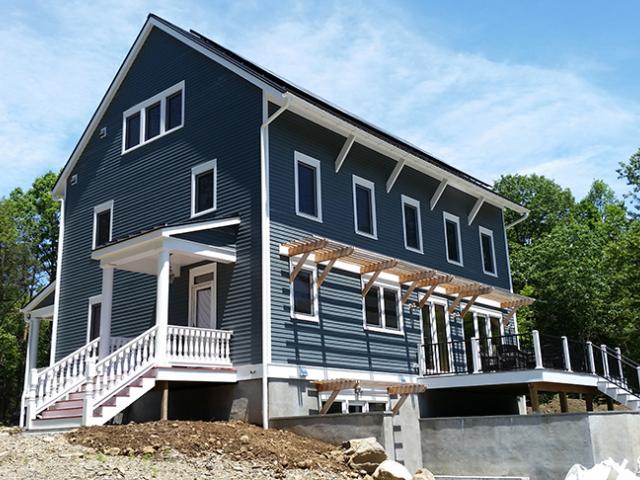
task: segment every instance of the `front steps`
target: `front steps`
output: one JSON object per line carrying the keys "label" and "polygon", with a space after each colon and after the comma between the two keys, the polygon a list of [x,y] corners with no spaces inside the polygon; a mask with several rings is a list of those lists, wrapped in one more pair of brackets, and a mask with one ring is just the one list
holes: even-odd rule
{"label": "front steps", "polygon": [[597,385],[599,391],[621,404],[634,411],[640,411],[640,397],[603,378],[599,378]]}

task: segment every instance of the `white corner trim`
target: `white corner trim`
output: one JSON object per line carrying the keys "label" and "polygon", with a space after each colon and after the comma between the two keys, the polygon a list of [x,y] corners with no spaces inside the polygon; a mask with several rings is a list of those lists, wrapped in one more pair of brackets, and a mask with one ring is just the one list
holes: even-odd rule
{"label": "white corner trim", "polygon": [[93,227],[92,246],[92,250],[95,250],[97,247],[96,243],[97,237],[97,218],[98,214],[108,210],[110,211],[110,215],[109,236],[109,243],[112,239],[113,229],[114,201],[110,200],[94,207],[93,212]]}
{"label": "white corner trim", "polygon": [[[217,208],[217,196],[218,192],[217,181],[217,175],[218,171],[217,166],[217,159],[211,160],[195,166],[191,170],[191,206],[190,217],[193,218],[209,213],[214,212]],[[198,212],[196,212],[197,188],[196,179],[199,174],[212,170],[213,178],[213,203],[212,207]]]}
{"label": "white corner trim", "polygon": [[[461,234],[460,225],[460,221],[459,217],[443,210],[443,224],[445,243],[445,250],[447,261],[452,264],[457,265],[463,267],[463,256]],[[449,258],[449,254],[448,241],[446,229],[447,221],[454,223],[456,226],[456,237],[458,246],[458,250],[460,258],[459,261]]]}
{"label": "white corner trim", "polygon": [[[370,238],[377,239],[377,226],[376,205],[375,184],[372,182],[356,175],[352,175],[352,185],[353,207],[354,231],[358,234]],[[358,229],[357,199],[356,192],[356,186],[359,186],[369,190],[371,203],[372,229],[371,233],[362,231]]]}
{"label": "white corner trim", "polygon": [[[423,254],[423,238],[422,233],[421,210],[419,201],[406,195],[401,195],[402,222],[404,245],[405,249],[418,253]],[[408,245],[406,222],[405,205],[415,208],[417,219],[418,248],[412,247]]]}
{"label": "white corner trim", "polygon": [[[294,179],[295,201],[295,207],[296,215],[305,218],[322,223],[322,199],[321,176],[321,161],[297,151],[294,151]],[[299,166],[301,163],[313,168],[315,172],[315,197],[317,215],[313,215],[300,210],[299,199]]]}
{"label": "white corner trim", "polygon": [[[480,225],[478,230],[481,254],[481,260],[483,272],[488,275],[496,277],[498,276],[497,271],[496,255],[494,238],[493,231]],[[484,256],[485,256],[484,246],[482,240],[483,235],[490,238],[491,250],[492,261],[493,271],[487,271],[485,268]]]}
{"label": "white corner trim", "polygon": [[55,362],[55,358],[57,338],[57,331],[59,314],[60,292],[62,285],[62,264],[64,241],[65,217],[66,182],[64,184],[64,194],[59,198],[60,204],[60,217],[59,226],[58,247],[56,263],[56,276],[54,296],[53,315],[51,329],[50,364],[52,366]]}

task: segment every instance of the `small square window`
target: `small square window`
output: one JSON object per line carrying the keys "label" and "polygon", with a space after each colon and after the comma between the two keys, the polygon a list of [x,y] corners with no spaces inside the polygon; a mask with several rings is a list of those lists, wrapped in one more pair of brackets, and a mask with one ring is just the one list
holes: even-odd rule
{"label": "small square window", "polygon": [[108,202],[94,208],[94,219],[93,242],[93,249],[103,246],[111,241],[112,237],[112,216],[113,202]]}
{"label": "small square window", "polygon": [[320,169],[320,162],[299,152],[295,152],[294,160],[295,162],[295,198],[296,214],[313,220],[322,221],[321,200]]}
{"label": "small square window", "polygon": [[495,248],[493,238],[493,232],[490,230],[480,226],[479,230],[483,269],[484,273],[491,275],[497,275],[495,256]]}
{"label": "small square window", "polygon": [[166,112],[165,129],[170,130],[179,126],[182,124],[182,91],[180,91],[168,97],[166,101]]}
{"label": "small square window", "polygon": [[368,181],[357,176],[353,176],[353,191],[354,213],[354,224],[356,233],[374,238],[378,238],[377,237],[375,202],[375,190],[373,182]]}
{"label": "small square window", "polygon": [[214,211],[216,208],[216,190],[217,186],[216,175],[216,160],[214,160],[192,168],[192,209],[191,216],[193,217]]}
{"label": "small square window", "polygon": [[146,108],[145,129],[145,140],[148,140],[160,134],[161,107],[159,102],[151,106]]}
{"label": "small square window", "polygon": [[137,113],[126,118],[126,133],[125,148],[128,149],[138,145],[140,142],[140,113]]}
{"label": "small square window", "polygon": [[462,266],[463,262],[462,255],[462,247],[460,233],[460,227],[459,218],[444,211],[445,244],[448,262]]}

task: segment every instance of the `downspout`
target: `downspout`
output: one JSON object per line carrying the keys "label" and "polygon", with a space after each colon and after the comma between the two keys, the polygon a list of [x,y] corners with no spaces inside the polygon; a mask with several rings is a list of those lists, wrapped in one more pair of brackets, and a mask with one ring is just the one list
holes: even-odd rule
{"label": "downspout", "polygon": [[529,217],[530,211],[526,210],[522,216],[506,226],[504,230],[507,230],[513,227],[527,219]]}
{"label": "downspout", "polygon": [[268,116],[268,100],[263,90],[263,121],[260,128],[261,182],[261,256],[262,260],[261,271],[262,323],[262,421],[264,430],[269,428],[268,374],[268,366],[271,362],[271,299],[270,290],[271,286],[270,277],[270,217],[269,194],[269,147],[268,128],[269,124],[286,111],[292,99],[286,94],[282,94],[286,102],[272,115]]}
{"label": "downspout", "polygon": [[53,316],[51,326],[50,365],[54,365],[55,361],[57,336],[58,319],[59,313],[60,293],[62,286],[62,258],[63,252],[64,230],[66,187],[66,182],[65,184],[63,196],[59,198],[60,204],[60,215],[59,228],[58,245],[56,269],[56,282],[54,294],[54,299]]}

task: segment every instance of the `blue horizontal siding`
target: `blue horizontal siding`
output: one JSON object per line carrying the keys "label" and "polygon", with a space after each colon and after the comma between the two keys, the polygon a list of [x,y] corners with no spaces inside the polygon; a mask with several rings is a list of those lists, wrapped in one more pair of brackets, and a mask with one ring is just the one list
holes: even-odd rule
{"label": "blue horizontal siding", "polygon": [[[235,240],[238,261],[236,265],[219,269],[220,289],[226,290],[218,298],[220,328],[233,329],[232,358],[235,363],[253,363],[261,358],[260,344],[261,330],[259,299],[255,293],[260,291],[259,131],[262,115],[262,94],[258,88],[163,32],[153,29],[100,123],[100,127],[107,127],[107,138],[101,139],[94,133],[72,174],[78,174],[78,185],[67,185],[64,242],[60,290],[60,307],[56,356],[59,358],[84,344],[86,333],[88,298],[101,292],[101,273],[98,263],[91,259],[93,206],[114,199],[113,238],[120,238],[160,224],[173,224],[190,221],[191,197],[191,167],[217,158],[217,210],[201,219],[241,217]],[[182,128],[121,156],[122,112],[184,79],[185,83],[185,120]],[[114,280],[112,334],[134,336],[153,324],[155,312],[155,276],[118,271]],[[198,241],[214,243],[221,240],[215,233],[197,234]],[[176,303],[176,316],[182,317],[183,308]]]}

